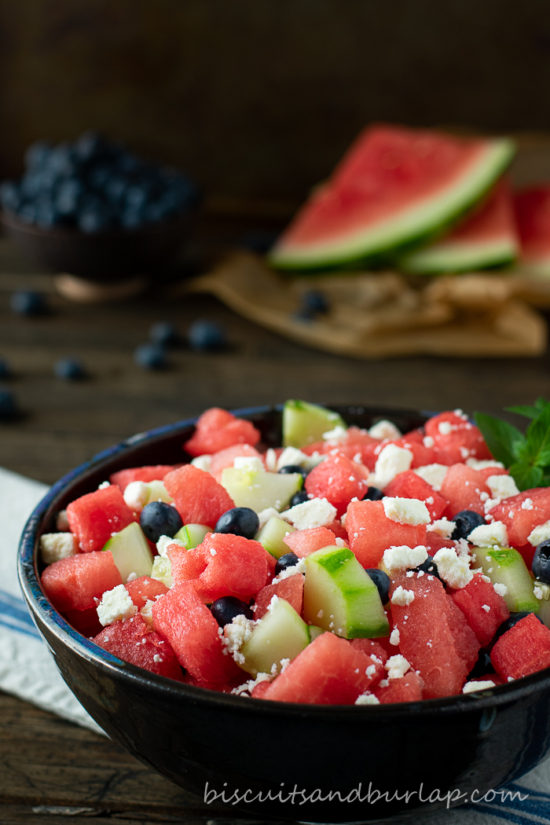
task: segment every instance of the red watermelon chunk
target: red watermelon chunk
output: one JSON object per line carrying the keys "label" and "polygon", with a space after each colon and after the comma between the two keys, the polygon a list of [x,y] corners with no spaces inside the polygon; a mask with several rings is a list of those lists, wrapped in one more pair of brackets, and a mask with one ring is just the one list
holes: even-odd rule
{"label": "red watermelon chunk", "polygon": [[261,454],[255,448],[248,444],[244,443],[242,444],[236,444],[221,450],[212,455],[209,471],[219,483],[221,478],[224,468],[231,467],[234,463],[236,457],[251,457],[261,458]]}
{"label": "red watermelon chunk", "polygon": [[446,515],[451,518],[462,510],[472,510],[484,516],[485,510],[485,503],[491,496],[490,490],[477,470],[463,463],[458,463],[450,466],[442,482],[440,493],[449,503]]}
{"label": "red watermelon chunk", "polygon": [[158,634],[150,629],[142,617],[138,614],[128,620],[115,622],[102,630],[93,640],[98,645],[109,652],[125,661],[154,673],[180,681],[182,680],[182,671],[175,654],[169,643]]}
{"label": "red watermelon chunk", "polygon": [[150,465],[134,468],[124,469],[111,474],[110,479],[111,484],[116,484],[123,492],[130,483],[136,481],[149,482],[163,479],[166,474],[176,467],[173,465]]}
{"label": "red watermelon chunk", "polygon": [[510,613],[505,601],[495,590],[493,584],[480,574],[474,576],[465,587],[452,593],[451,597],[456,605],[460,608],[470,626],[476,635],[482,647],[487,646],[493,638],[499,626],[509,617]]}
{"label": "red watermelon chunk", "polygon": [[219,626],[208,607],[202,602],[191,582],[183,582],[170,589],[167,594],[155,602],[152,609],[154,630],[167,640],[172,647],[181,666],[186,669],[197,683],[205,687],[219,688],[242,677],[242,672],[224,649],[219,632]]}
{"label": "red watermelon chunk", "polygon": [[168,547],[173,579],[176,584],[188,581],[192,581],[198,595],[203,601],[211,602],[224,596],[233,596],[246,602],[266,585],[272,572],[272,565],[267,552],[259,542],[231,534],[209,533],[201,544],[190,550],[184,550],[175,545]]}
{"label": "red watermelon chunk", "polygon": [[550,519],[550,488],[534,488],[505,499],[490,510],[490,514],[494,520],[503,522],[507,528],[509,542],[513,547],[520,548],[528,544],[528,537],[534,528],[544,523]]}
{"label": "red watermelon chunk", "polygon": [[434,556],[438,550],[444,547],[449,547],[456,550],[456,542],[453,540],[445,538],[434,531],[427,530],[426,537],[424,544],[430,556]]}
{"label": "red watermelon chunk", "polygon": [[434,462],[449,465],[465,462],[468,457],[487,460],[492,457],[480,431],[463,413],[448,411],[432,417],[425,423],[425,433],[434,440],[433,448]]}
{"label": "red watermelon chunk", "polygon": [[149,576],[144,575],[126,583],[125,587],[128,592],[133,603],[137,606],[138,610],[142,608],[148,600],[154,601],[159,596],[163,595],[168,591],[168,587],[162,582]]}
{"label": "red watermelon chunk", "polygon": [[391,443],[397,446],[408,450],[412,453],[413,457],[411,464],[411,469],[437,462],[433,448],[425,443],[425,436],[420,430],[413,430],[397,439],[385,443]]}
{"label": "red watermelon chunk", "polygon": [[303,603],[304,577],[301,573],[297,573],[281,580],[281,581],[266,585],[256,594],[254,609],[254,618],[259,620],[267,611],[270,603],[274,595],[287,601],[299,615],[301,615]]}
{"label": "red watermelon chunk", "polygon": [[550,667],[550,630],[531,612],[519,621],[496,641],[491,652],[491,661],[495,670],[503,680],[514,679],[529,675],[546,668]]}
{"label": "red watermelon chunk", "polygon": [[327,632],[320,635],[310,644],[271,682],[263,694],[264,699],[312,704],[353,704],[359,695],[369,690],[380,679],[382,666],[374,663],[370,656],[354,647],[346,640]]}
{"label": "red watermelon chunk", "polygon": [[117,485],[112,484],[105,487],[84,495],[76,499],[69,504],[66,511],[70,529],[76,535],[81,551],[86,552],[101,550],[112,534],[118,532],[135,520],[135,515],[125,502],[121,490]]}
{"label": "red watermelon chunk", "polygon": [[174,504],[184,523],[196,523],[214,527],[220,516],[228,510],[234,507],[234,503],[224,487],[215,480],[211,474],[192,465],[185,465],[172,471],[165,476],[164,481],[165,488],[174,501]]}
{"label": "red watermelon chunk", "polygon": [[514,205],[515,217],[521,244],[521,266],[527,273],[539,277],[547,277],[550,273],[550,250],[549,246],[550,230],[550,187],[547,183],[543,183],[523,189],[514,195]]}
{"label": "red watermelon chunk", "polygon": [[231,413],[220,408],[211,408],[203,413],[197,420],[195,431],[192,436],[184,445],[185,450],[192,456],[198,456],[204,454],[213,454],[232,445],[245,443],[254,446],[260,441],[260,433],[251,422],[236,417]]}
{"label": "red watermelon chunk", "polygon": [[420,701],[423,697],[423,693],[424,683],[420,675],[413,670],[409,670],[403,677],[388,680],[387,684],[379,685],[374,692],[380,703],[385,704],[401,702]]}
{"label": "red watermelon chunk", "polygon": [[336,507],[338,516],[344,513],[350,501],[355,498],[362,499],[368,487],[367,480],[368,472],[366,468],[341,454],[330,455],[310,472],[305,479],[305,490],[312,498],[325,498]]}
{"label": "red watermelon chunk", "polygon": [[333,531],[327,527],[308,528],[296,531],[286,536],[283,540],[286,545],[300,558],[304,558],[319,549],[334,545],[337,537]]}
{"label": "red watermelon chunk", "polygon": [[397,546],[404,545],[412,547],[425,544],[426,534],[426,528],[425,524],[417,525],[402,524],[387,518],[382,501],[352,501],[347,510],[345,527],[348,533],[350,547],[363,567],[368,568],[377,567],[382,558],[384,551],[391,546]]}
{"label": "red watermelon chunk", "polygon": [[448,595],[439,579],[429,575],[413,576],[400,575],[395,577],[391,591],[392,599],[398,586],[402,586],[405,590],[413,592],[414,598],[408,605],[391,602],[391,611],[394,627],[399,630],[399,650],[411,665],[413,669],[418,671],[424,682],[424,698],[434,698],[448,696],[460,693],[466,678],[477,659],[480,646],[475,634],[468,625],[464,616]]}
{"label": "red watermelon chunk", "polygon": [[385,487],[384,492],[386,496],[416,499],[424,501],[430,514],[432,520],[439,519],[445,511],[448,505],[448,501],[439,493],[433,489],[430,484],[418,475],[412,469],[404,472],[397,474],[391,482]]}
{"label": "red watermelon chunk", "polygon": [[60,612],[94,610],[104,592],[123,583],[110,551],[91,551],[59,560],[46,567],[40,580],[46,595]]}
{"label": "red watermelon chunk", "polygon": [[369,656],[379,660],[383,665],[388,660],[388,653],[379,640],[374,640],[366,638],[357,638],[350,640],[350,643],[353,647],[364,652]]}

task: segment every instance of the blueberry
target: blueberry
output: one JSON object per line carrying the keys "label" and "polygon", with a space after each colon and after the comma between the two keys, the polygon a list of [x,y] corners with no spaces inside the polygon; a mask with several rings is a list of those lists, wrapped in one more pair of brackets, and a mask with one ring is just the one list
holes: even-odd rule
{"label": "blueberry", "polygon": [[77,178],[69,178],[61,183],[58,188],[55,203],[58,212],[63,216],[75,216],[78,210],[79,202],[83,194],[83,185]]}
{"label": "blueberry", "polygon": [[308,309],[317,314],[324,314],[328,312],[329,308],[329,303],[325,294],[319,290],[310,289],[303,293],[301,297],[301,305],[304,309]]}
{"label": "blueberry", "polygon": [[35,223],[42,228],[50,228],[60,223],[62,218],[52,199],[47,195],[41,195],[35,199]]}
{"label": "blueberry", "polygon": [[154,501],[145,505],[140,516],[140,525],[144,533],[149,540],[155,543],[163,536],[173,537],[184,524],[177,510],[171,505],[161,501]]}
{"label": "blueberry", "polygon": [[254,617],[250,606],[235,597],[227,596],[218,599],[211,604],[210,609],[219,626],[223,627],[227,624],[231,623],[236,616],[243,615],[250,620]]}
{"label": "blueberry", "polygon": [[76,141],[74,145],[74,152],[79,161],[86,163],[97,160],[109,155],[112,151],[109,143],[102,135],[94,131],[87,131],[80,136]]}
{"label": "blueberry", "polygon": [[462,538],[466,539],[475,528],[486,523],[484,518],[477,512],[469,510],[463,510],[456,514],[452,520],[455,524],[455,527],[452,533],[451,538],[455,540]]}
{"label": "blueberry", "polygon": [[220,516],[214,528],[214,532],[221,533],[227,533],[242,536],[249,539],[253,539],[259,528],[259,519],[257,513],[249,507],[236,507],[228,510]]}
{"label": "blueberry", "polygon": [[43,167],[47,162],[52,150],[51,145],[45,141],[36,141],[28,147],[25,153],[25,160],[26,168],[30,169]]}
{"label": "blueberry", "polygon": [[292,316],[293,319],[300,322],[310,322],[314,320],[317,314],[312,310],[306,307],[302,307],[296,311]]}
{"label": "blueberry", "polygon": [[376,586],[378,590],[382,604],[386,604],[389,599],[389,594],[391,583],[389,576],[383,571],[377,568],[369,568],[365,570]]}
{"label": "blueberry", "polygon": [[299,562],[299,558],[296,554],[292,552],[288,552],[278,558],[275,568],[275,574],[277,574],[288,568],[293,567]]}
{"label": "blueberry", "polygon": [[77,165],[72,146],[67,143],[61,143],[51,149],[46,158],[45,163],[58,179],[68,177],[75,173]]}
{"label": "blueberry", "polygon": [[36,219],[36,212],[37,212],[35,204],[31,202],[25,200],[21,204],[18,210],[17,214],[20,220],[25,223],[29,224],[33,224]]}
{"label": "blueberry", "polygon": [[193,350],[202,352],[222,350],[227,347],[227,341],[225,332],[219,324],[213,321],[207,320],[197,320],[191,324],[188,333],[188,339],[189,345]]}
{"label": "blueberry", "polygon": [[181,337],[176,327],[169,322],[157,322],[150,329],[149,336],[152,342],[160,346],[175,346],[181,342]]}
{"label": "blueberry", "polygon": [[10,300],[10,304],[12,311],[20,315],[31,316],[41,315],[47,313],[47,306],[45,298],[43,294],[32,290],[21,290],[13,293]]}
{"label": "blueberry", "polygon": [[291,474],[300,473],[303,477],[305,479],[309,472],[299,465],[285,465],[278,470],[278,473],[283,474]]}
{"label": "blueberry", "polygon": [[290,500],[289,506],[292,507],[310,500],[308,494],[305,490],[300,490],[294,494]]}
{"label": "blueberry", "polygon": [[545,583],[550,584],[550,540],[545,540],[536,546],[532,562],[532,571],[535,578]]}
{"label": "blueberry", "polygon": [[478,679],[483,676],[494,672],[495,671],[490,658],[490,651],[482,647],[479,652],[478,658],[471,671],[468,676],[468,680],[474,679]]}
{"label": "blueberry", "polygon": [[70,381],[79,380],[86,377],[86,370],[83,364],[77,359],[68,357],[57,360],[54,366],[54,372],[56,376],[61,379]]}
{"label": "blueberry", "polygon": [[159,370],[165,368],[167,364],[166,354],[163,348],[157,344],[147,343],[137,347],[134,352],[134,359],[137,364],[142,367],[149,370]]}
{"label": "blueberry", "polygon": [[437,566],[432,557],[428,557],[428,558],[414,569],[418,571],[422,571],[427,574],[431,575],[441,580]]}
{"label": "blueberry", "polygon": [[380,500],[384,497],[384,493],[378,488],[374,486],[369,486],[366,492],[363,497],[363,500],[370,500],[375,501]]}
{"label": "blueberry", "polygon": [[[511,613],[510,617],[506,620],[498,627],[494,637],[493,638],[493,643],[505,633],[513,627],[522,619],[529,615],[530,615],[530,611],[522,611],[518,612]],[[542,622],[542,621],[537,615],[538,620]]]}
{"label": "blueberry", "polygon": [[133,208],[126,208],[120,213],[119,217],[120,223],[123,228],[129,230],[135,230],[142,226],[146,219],[143,209]]}
{"label": "blueberry", "polygon": [[115,222],[113,213],[107,204],[103,203],[100,199],[92,198],[84,199],[77,215],[77,225],[80,230],[88,234],[95,234],[107,230],[112,227]]}
{"label": "blueberry", "polygon": [[18,413],[18,406],[15,397],[12,392],[6,389],[0,388],[0,419],[5,419],[3,420],[14,418]]}
{"label": "blueberry", "polygon": [[7,211],[16,213],[18,210],[22,202],[22,198],[18,183],[11,181],[6,181],[0,185],[0,203],[3,209]]}

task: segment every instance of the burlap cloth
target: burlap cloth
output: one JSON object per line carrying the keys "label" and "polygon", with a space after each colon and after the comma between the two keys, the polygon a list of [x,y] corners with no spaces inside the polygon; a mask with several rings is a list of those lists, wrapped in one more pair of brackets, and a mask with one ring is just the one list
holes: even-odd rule
{"label": "burlap cloth", "polygon": [[[550,308],[550,281],[529,279],[518,270],[504,273],[482,273],[424,278],[412,278],[393,272],[346,272],[312,276],[292,276],[275,272],[256,254],[238,251],[226,257],[208,273],[187,283],[186,291],[210,292],[239,314],[286,337],[321,350],[361,358],[375,358],[421,354],[470,357],[501,356],[535,356],[543,353],[546,346],[546,322],[539,309]],[[301,302],[301,294],[310,289],[321,290],[327,298],[330,310],[306,322],[295,317]]]}

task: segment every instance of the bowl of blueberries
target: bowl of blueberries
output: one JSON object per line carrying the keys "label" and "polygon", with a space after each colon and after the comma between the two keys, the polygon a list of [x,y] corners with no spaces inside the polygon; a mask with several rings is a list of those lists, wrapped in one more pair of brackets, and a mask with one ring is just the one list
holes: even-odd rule
{"label": "bowl of blueberries", "polygon": [[30,146],[25,155],[25,169],[21,179],[3,182],[0,187],[1,221],[5,231],[28,257],[47,270],[66,273],[97,282],[120,281],[141,274],[159,274],[175,266],[188,233],[191,219],[199,204],[199,194],[194,182],[179,171],[156,164],[135,155],[125,147],[95,132],[86,132],[74,141],[55,144],[39,141]]}

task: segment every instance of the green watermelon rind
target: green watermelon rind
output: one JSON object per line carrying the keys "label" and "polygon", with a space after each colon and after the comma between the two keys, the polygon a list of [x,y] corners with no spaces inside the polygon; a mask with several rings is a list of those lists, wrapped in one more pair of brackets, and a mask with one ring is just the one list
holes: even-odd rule
{"label": "green watermelon rind", "polygon": [[417,203],[406,209],[401,210],[397,216],[380,222],[374,227],[351,234],[347,239],[334,242],[328,241],[297,247],[283,244],[276,245],[268,256],[268,262],[277,269],[296,270],[311,270],[366,263],[372,259],[376,260],[390,253],[394,256],[397,251],[425,241],[449,226],[485,195],[510,163],[515,151],[514,142],[508,139],[498,139],[490,142],[486,149],[468,171],[457,181],[436,196],[426,199],[422,207]]}
{"label": "green watermelon rind", "polygon": [[420,250],[398,260],[399,268],[408,273],[422,275],[435,275],[449,273],[461,273],[485,269],[503,267],[515,262],[518,255],[518,246],[510,239],[506,238],[485,242],[458,242],[440,243],[436,246]]}

